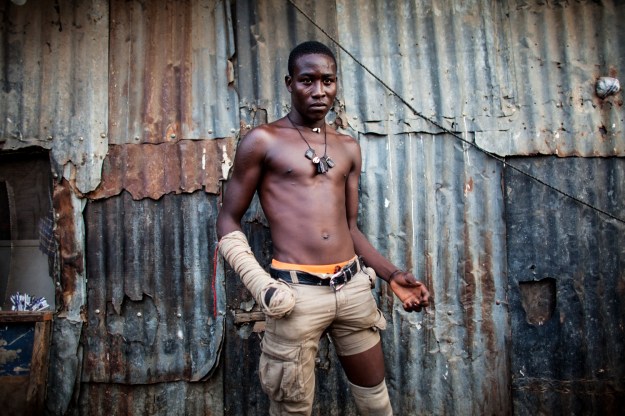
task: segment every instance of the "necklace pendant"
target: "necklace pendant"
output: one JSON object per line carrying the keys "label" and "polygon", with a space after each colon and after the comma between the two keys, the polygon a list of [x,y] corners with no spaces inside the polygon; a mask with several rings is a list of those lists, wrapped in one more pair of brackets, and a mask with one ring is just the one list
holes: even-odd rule
{"label": "necklace pendant", "polygon": [[321,158],[318,164],[317,165],[317,173],[320,174],[324,174],[328,172],[328,166],[327,162],[325,158]]}
{"label": "necklace pendant", "polygon": [[326,165],[327,163],[328,168],[333,168],[335,166],[335,162],[333,160],[326,156],[325,159]]}
{"label": "necklace pendant", "polygon": [[320,131],[320,128],[316,127],[317,128],[312,128],[312,131],[316,133],[320,133],[321,129]]}
{"label": "necklace pendant", "polygon": [[314,149],[310,148],[308,148],[308,149],[305,153],[305,157],[310,160],[312,160],[316,157]]}
{"label": "necklace pendant", "polygon": [[312,160],[313,163],[315,164],[319,164],[321,160],[318,156],[314,156]]}

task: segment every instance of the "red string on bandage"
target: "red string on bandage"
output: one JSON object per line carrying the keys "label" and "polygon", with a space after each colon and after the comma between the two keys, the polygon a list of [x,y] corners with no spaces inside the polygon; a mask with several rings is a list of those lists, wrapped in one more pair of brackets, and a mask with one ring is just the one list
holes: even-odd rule
{"label": "red string on bandage", "polygon": [[217,305],[216,282],[217,267],[218,255],[218,246],[216,246],[214,254],[213,263],[213,272],[212,281],[211,285],[213,294],[213,315],[216,320],[217,316]]}

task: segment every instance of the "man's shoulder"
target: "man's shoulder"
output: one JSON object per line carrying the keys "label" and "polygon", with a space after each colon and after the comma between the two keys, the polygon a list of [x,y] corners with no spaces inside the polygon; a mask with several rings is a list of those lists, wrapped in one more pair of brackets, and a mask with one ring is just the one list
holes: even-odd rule
{"label": "man's shoulder", "polygon": [[265,141],[274,139],[279,136],[284,128],[284,123],[280,120],[278,120],[273,122],[265,124],[260,125],[255,127],[246,134],[244,138],[248,140],[259,141]]}

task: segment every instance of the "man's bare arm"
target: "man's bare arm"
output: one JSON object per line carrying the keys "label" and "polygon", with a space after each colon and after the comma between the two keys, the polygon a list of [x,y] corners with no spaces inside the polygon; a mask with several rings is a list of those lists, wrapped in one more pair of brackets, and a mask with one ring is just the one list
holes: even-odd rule
{"label": "man's bare arm", "polygon": [[236,152],[232,176],[228,181],[227,188],[223,193],[222,206],[218,215],[216,224],[218,239],[229,233],[235,231],[241,231],[241,219],[249,207],[261,177],[262,165],[264,157],[264,146],[262,146],[262,135],[259,130],[254,130],[241,140]]}
{"label": "man's bare arm", "polygon": [[357,151],[354,155],[354,163],[347,180],[346,189],[347,218],[353,242],[357,254],[362,257],[367,266],[372,267],[378,276],[389,283],[392,290],[401,301],[405,310],[410,311],[418,311],[429,305],[429,293],[425,285],[417,280],[412,273],[401,270],[391,263],[388,259],[378,252],[359,229],[357,224],[358,204],[358,186],[361,164],[360,147],[356,144]]}
{"label": "man's bare arm", "polygon": [[262,168],[265,155],[264,130],[256,129],[249,133],[241,142],[238,147],[233,168],[233,173],[223,197],[223,204],[217,219],[217,232],[219,239],[219,251],[240,277],[245,286],[251,293],[256,301],[268,316],[278,319],[290,314],[295,304],[295,296],[288,284],[272,279],[257,261],[247,240],[241,229],[241,220],[248,208],[261,178]]}

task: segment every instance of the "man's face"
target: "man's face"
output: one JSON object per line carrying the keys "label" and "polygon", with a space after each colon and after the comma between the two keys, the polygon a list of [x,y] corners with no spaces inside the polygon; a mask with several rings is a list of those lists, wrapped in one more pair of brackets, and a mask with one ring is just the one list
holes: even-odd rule
{"label": "man's face", "polygon": [[337,83],[336,66],[334,61],[331,57],[320,54],[306,54],[297,59],[292,76],[287,76],[285,80],[287,88],[291,94],[291,102],[292,106],[300,115],[305,120],[314,121],[323,119],[332,106],[337,92]]}

